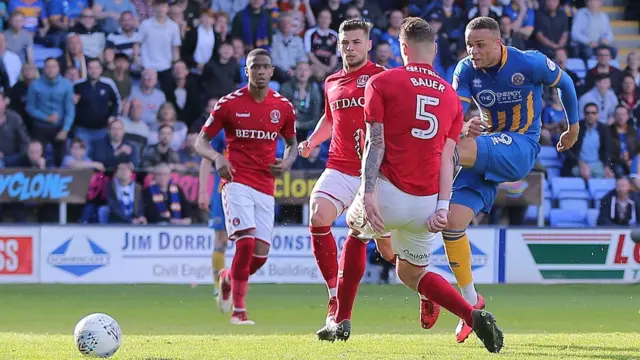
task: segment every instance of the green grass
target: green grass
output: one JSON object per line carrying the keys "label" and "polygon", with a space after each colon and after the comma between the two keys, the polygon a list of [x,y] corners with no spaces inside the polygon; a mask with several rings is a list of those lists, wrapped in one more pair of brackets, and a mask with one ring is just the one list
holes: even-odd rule
{"label": "green grass", "polygon": [[[134,285],[124,286],[72,285],[0,285],[0,360],[80,359],[71,335],[77,320],[92,312],[106,312],[118,321],[124,331],[124,343],[113,359],[368,359],[494,359],[473,335],[465,344],[456,344],[453,333],[457,320],[444,310],[437,325],[429,331],[420,329],[417,312],[418,298],[402,286],[362,285],[353,316],[353,335],[347,343],[323,343],[316,340],[314,332],[324,322],[326,290],[321,286],[283,285],[251,285],[248,300],[249,316],[258,323],[253,327],[230,326],[228,316],[218,313],[210,286]],[[500,357],[512,359],[640,359],[640,287],[631,285],[574,285],[570,286],[505,285],[478,287],[505,333],[505,346]]]}

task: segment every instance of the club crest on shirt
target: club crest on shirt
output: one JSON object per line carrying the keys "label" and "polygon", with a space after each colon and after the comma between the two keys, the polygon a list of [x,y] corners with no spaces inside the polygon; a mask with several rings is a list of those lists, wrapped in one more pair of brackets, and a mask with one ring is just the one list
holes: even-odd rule
{"label": "club crest on shirt", "polygon": [[275,124],[279,123],[280,118],[281,116],[280,111],[276,109],[277,110],[272,110],[270,113],[270,118],[271,122]]}
{"label": "club crest on shirt", "polygon": [[483,87],[482,86],[482,81],[478,78],[474,78],[472,82],[473,82],[473,86],[477,88]]}
{"label": "club crest on shirt", "polygon": [[367,82],[369,78],[369,75],[362,75],[357,79],[356,84],[358,88],[360,88],[365,87]]}
{"label": "club crest on shirt", "polygon": [[240,224],[240,219],[237,217],[236,217],[232,220],[232,224],[235,226],[241,225]]}
{"label": "club crest on shirt", "polygon": [[525,80],[525,78],[523,74],[518,72],[512,75],[511,80],[512,84],[516,86],[522,86]]}
{"label": "club crest on shirt", "polygon": [[557,66],[552,60],[547,57],[546,61],[547,67],[548,67],[550,71],[555,71],[557,67]]}

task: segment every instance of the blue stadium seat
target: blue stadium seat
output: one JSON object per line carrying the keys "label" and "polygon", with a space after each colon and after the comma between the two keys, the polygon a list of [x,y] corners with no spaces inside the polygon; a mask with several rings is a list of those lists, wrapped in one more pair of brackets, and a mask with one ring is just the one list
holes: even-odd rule
{"label": "blue stadium seat", "polygon": [[550,223],[552,227],[587,227],[587,222],[586,215],[587,209],[551,209],[550,216]]}
{"label": "blue stadium seat", "polygon": [[47,48],[40,45],[33,45],[34,57],[34,62],[37,68],[40,69],[44,68],[44,63],[46,59],[50,57],[57,58],[63,55],[63,50],[56,48]]}
{"label": "blue stadium seat", "polygon": [[590,198],[586,188],[585,182],[582,178],[578,177],[557,177],[551,179],[551,187],[553,198],[559,199],[560,198],[588,199]]}
{"label": "blue stadium seat", "polygon": [[[525,219],[528,221],[536,222],[537,221],[538,213],[538,206],[534,205],[529,205],[526,212]],[[545,199],[544,202],[544,218],[545,222],[549,221],[550,212],[552,207],[552,204],[550,199]]]}
{"label": "blue stadium seat", "polygon": [[548,168],[550,167],[555,168],[562,168],[562,160],[559,155],[559,154],[554,146],[542,146],[538,159],[539,159],[541,164]]}
{"label": "blue stadium seat", "polygon": [[546,169],[546,173],[549,178],[561,177],[561,170],[560,168],[552,167],[547,167]]}
{"label": "blue stadium seat", "polygon": [[[590,69],[594,68],[597,64],[597,59],[593,58],[587,61],[587,68]],[[620,64],[618,60],[617,59],[613,59],[611,60],[610,61],[610,66],[620,69]]]}
{"label": "blue stadium seat", "polygon": [[587,212],[587,222],[589,227],[596,227],[597,223],[597,219],[599,214],[599,209],[588,209]]}
{"label": "blue stadium seat", "polygon": [[602,178],[600,179],[590,179],[588,183],[588,188],[592,199],[599,201],[602,197],[615,188],[615,179]]}
{"label": "blue stadium seat", "polygon": [[565,198],[559,200],[559,208],[562,209],[584,209],[589,208],[589,201],[585,199]]}
{"label": "blue stadium seat", "polygon": [[343,214],[336,219],[333,225],[333,226],[340,227],[347,227],[346,216],[346,212],[343,213]]}
{"label": "blue stadium seat", "polygon": [[568,69],[576,73],[576,74],[580,79],[584,79],[586,76],[587,68],[586,70],[584,62],[582,59],[576,58],[569,58],[567,61],[566,65],[567,69]]}

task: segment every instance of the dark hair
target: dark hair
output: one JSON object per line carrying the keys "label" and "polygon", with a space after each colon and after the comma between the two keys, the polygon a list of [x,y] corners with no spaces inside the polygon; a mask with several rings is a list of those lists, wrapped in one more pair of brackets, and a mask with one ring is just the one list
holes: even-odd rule
{"label": "dark hair", "polygon": [[172,126],[167,124],[164,124],[160,126],[158,130],[158,134],[159,133],[165,128],[169,128],[173,133],[174,130]]}
{"label": "dark hair", "polygon": [[127,54],[125,53],[119,52],[115,54],[114,58],[114,62],[120,59],[123,60],[127,60],[125,61],[131,62],[131,60]]}
{"label": "dark hair", "polygon": [[[87,66],[91,63],[96,62],[102,66],[102,65],[101,61],[97,58],[90,58],[86,60],[86,64]],[[114,59],[115,61],[115,58]]]}
{"label": "dark hair", "polygon": [[629,109],[624,105],[622,104],[618,104],[615,108],[614,112],[615,111],[616,111],[620,108],[622,108],[628,112],[626,113],[629,113]]}
{"label": "dark hair", "polygon": [[421,18],[417,17],[408,17],[404,19],[400,29],[400,38],[408,41],[422,43],[427,42],[432,44],[435,40],[435,33],[434,29],[430,26],[428,22]]}
{"label": "dark hair", "polygon": [[153,2],[153,6],[162,5],[168,5],[169,3],[169,1],[167,0],[154,0]]}
{"label": "dark hair", "polygon": [[599,108],[597,104],[592,102],[587,103],[582,110],[586,112],[587,108],[591,107],[595,107],[596,108],[596,112],[599,112]]}
{"label": "dark hair", "polygon": [[488,17],[479,17],[470,21],[466,27],[466,30],[480,30],[485,29],[493,31],[500,32],[500,27],[497,21],[492,18]]}
{"label": "dark hair", "polygon": [[116,165],[116,171],[122,165],[126,165],[128,169],[133,170],[134,167],[132,163],[129,161],[123,158],[119,158]]}
{"label": "dark hair", "polygon": [[339,28],[339,33],[343,33],[347,31],[362,30],[369,39],[370,32],[372,28],[372,24],[364,20],[360,19],[350,19],[342,22]]}
{"label": "dark hair", "polygon": [[133,16],[134,16],[132,11],[130,11],[126,10],[128,11],[124,11],[120,14],[120,18],[123,18],[121,17],[127,14]]}
{"label": "dark hair", "polygon": [[610,77],[608,73],[600,73],[595,76],[596,79],[594,80],[597,82],[601,80],[608,79],[610,79]]}
{"label": "dark hair", "polygon": [[81,148],[86,149],[86,145],[84,141],[82,139],[78,138],[74,138],[71,142],[71,146],[73,146],[75,144],[79,145]]}
{"label": "dark hair", "polygon": [[258,56],[265,56],[269,57],[270,60],[271,58],[271,54],[265,49],[259,48],[258,48],[251,50],[247,55],[247,59]]}

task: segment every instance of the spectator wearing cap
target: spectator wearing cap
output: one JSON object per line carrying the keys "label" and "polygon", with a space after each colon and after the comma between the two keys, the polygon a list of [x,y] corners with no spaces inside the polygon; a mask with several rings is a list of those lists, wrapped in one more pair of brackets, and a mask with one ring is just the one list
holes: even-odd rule
{"label": "spectator wearing cap", "polygon": [[185,62],[189,68],[196,68],[202,71],[204,67],[214,56],[221,42],[220,35],[215,32],[213,27],[214,21],[214,15],[211,9],[202,12],[200,16],[199,26],[190,29],[186,34],[181,49],[181,57]]}
{"label": "spectator wearing cap", "polygon": [[189,216],[189,205],[183,191],[176,183],[171,180],[171,169],[169,165],[165,163],[156,165],[153,171],[153,179],[150,185],[143,191],[143,195],[145,208],[145,217],[150,224],[160,224],[187,225],[191,224],[191,219]]}
{"label": "spectator wearing cap", "polygon": [[299,61],[296,67],[294,75],[294,79],[282,85],[280,90],[281,94],[291,101],[294,107],[296,115],[296,120],[295,125],[299,141],[305,141],[306,135],[310,130],[314,129],[321,116],[322,94],[318,84],[310,80],[312,74],[310,66],[307,62]]}
{"label": "spectator wearing cap", "polygon": [[120,15],[119,22],[119,32],[109,34],[106,39],[106,47],[115,47],[117,54],[121,53],[127,55],[133,63],[140,63],[140,45],[142,41],[142,37],[140,33],[136,31],[136,20],[132,12],[125,11]]}
{"label": "spectator wearing cap", "polygon": [[106,197],[107,205],[98,209],[98,218],[100,223],[115,223],[143,225],[147,223],[144,213],[144,203],[141,186],[133,180],[133,165],[125,161],[118,162],[113,179],[108,183]]}
{"label": "spectator wearing cap", "polygon": [[232,37],[242,39],[247,52],[255,48],[263,48],[269,51],[273,34],[273,28],[271,16],[268,11],[263,8],[265,0],[249,0],[249,4],[233,18],[232,29],[231,31]]}
{"label": "spectator wearing cap", "polygon": [[29,64],[23,64],[23,65],[19,80],[11,89],[8,95],[5,92],[5,96],[9,96],[10,100],[9,104],[9,108],[18,113],[25,124],[29,133],[33,130],[33,122],[26,110],[26,105],[28,89],[32,82],[40,77],[40,74],[35,65]]}
{"label": "spectator wearing cap", "polygon": [[124,53],[116,53],[114,57],[114,70],[104,70],[104,76],[112,80],[115,84],[121,99],[122,104],[121,105],[123,112],[127,107],[126,102],[130,95],[131,95],[133,84],[130,74],[130,58]]}
{"label": "spectator wearing cap", "polygon": [[9,28],[5,32],[5,36],[7,40],[7,48],[15,53],[19,56],[22,63],[34,64],[33,43],[33,38],[32,34],[26,32],[23,28],[25,20],[25,15],[18,11],[15,11],[9,15]]}
{"label": "spectator wearing cap", "polygon": [[620,88],[622,80],[623,72],[617,68],[610,65],[610,62],[612,58],[610,47],[601,46],[595,49],[597,61],[596,66],[588,71],[585,80],[585,88],[588,92],[595,84],[596,79],[601,75],[608,76],[611,81],[611,88],[616,90]]}
{"label": "spectator wearing cap", "polygon": [[[609,125],[613,123],[615,108],[618,104],[618,99],[611,87],[611,79],[606,75],[598,75],[595,86],[594,88],[588,91],[579,98],[579,109],[583,110],[586,104],[593,103],[599,107],[599,120],[601,123]],[[580,116],[584,118],[584,113],[580,110]]]}
{"label": "spectator wearing cap", "polygon": [[157,71],[157,78],[163,90],[169,88],[172,80],[172,64],[180,59],[181,34],[179,26],[172,20],[168,16],[169,6],[167,0],[154,0],[154,16],[142,22],[138,31],[142,37],[141,42],[141,63],[143,68]]}
{"label": "spectator wearing cap", "polygon": [[512,19],[508,16],[504,15],[499,18],[499,22],[503,44],[507,46],[511,46],[521,50],[526,50],[526,45],[525,40],[518,34],[513,30],[512,25]]}
{"label": "spectator wearing cap", "polygon": [[9,98],[6,97],[2,88],[0,88],[0,168],[6,166],[12,166],[17,162],[19,158],[26,154],[29,142],[29,137],[25,126],[19,114],[7,108]]}
{"label": "spectator wearing cap", "polygon": [[436,0],[424,8],[421,17],[428,19],[434,13],[439,13],[442,19],[442,32],[448,34],[450,40],[454,43],[463,38],[464,32],[464,25],[466,21],[466,17],[462,10],[455,2],[455,0]]}
{"label": "spectator wearing cap", "polygon": [[60,75],[60,67],[55,58],[47,58],[45,62],[44,72],[45,76],[33,82],[28,89],[26,110],[34,121],[34,128],[33,135],[35,139],[40,141],[42,145],[53,144],[55,162],[56,166],[60,165],[66,152],[66,141],[68,133],[72,128],[75,116],[74,96],[72,84]]}
{"label": "spectator wearing cap", "polygon": [[307,30],[304,37],[304,47],[307,54],[312,65],[312,70],[315,78],[319,81],[323,81],[336,67],[338,63],[338,33],[330,28],[331,20],[331,11],[324,9],[317,12],[317,26]]}
{"label": "spectator wearing cap", "polygon": [[102,54],[106,44],[106,39],[105,34],[97,23],[92,9],[90,8],[83,9],[79,20],[69,31],[78,35],[82,41],[83,53],[90,58],[98,58]]}
{"label": "spectator wearing cap", "polygon": [[[109,122],[114,120],[119,113],[121,108],[120,94],[119,94],[115,84],[111,79],[102,77],[102,66],[98,59],[90,59],[87,65],[88,71],[88,75],[87,79],[76,83],[74,86],[74,92],[79,98],[76,104],[76,115],[74,125],[74,132],[76,137],[84,141],[85,144],[92,144],[93,142],[103,138],[107,135],[107,126]],[[87,146],[89,153],[91,150],[91,146]]]}
{"label": "spectator wearing cap", "polygon": [[19,78],[22,67],[22,63],[19,56],[15,53],[7,49],[7,41],[6,37],[4,33],[0,33],[0,67],[3,66],[6,73],[8,77],[8,83],[7,92],[9,92],[12,86],[16,84]]}
{"label": "spectator wearing cap", "polygon": [[559,11],[560,0],[545,0],[545,7],[537,10],[535,17],[535,39],[537,47],[541,52],[550,58],[554,57],[554,52],[558,49],[564,48],[567,45],[569,37],[569,20],[567,16],[563,11]]}
{"label": "spectator wearing cap", "polygon": [[177,114],[177,118],[189,125],[196,121],[202,111],[201,88],[200,84],[196,78],[196,76],[191,74],[184,61],[179,61],[174,64],[173,71],[174,80],[171,85],[166,94],[167,102],[172,104]]}
{"label": "spectator wearing cap", "polygon": [[54,47],[62,47],[69,32],[71,30],[81,17],[83,9],[88,7],[88,0],[49,0],[48,10],[49,20],[51,26],[47,35],[47,38]]}
{"label": "spectator wearing cap", "polygon": [[574,16],[571,31],[571,38],[576,44],[576,51],[581,58],[588,59],[593,55],[598,46],[605,46],[610,47],[613,57],[616,57],[615,49],[611,47],[614,37],[610,22],[609,16],[605,13],[601,11],[601,0],[586,0],[586,7],[579,9]]}
{"label": "spectator wearing cap", "polygon": [[615,188],[605,195],[600,202],[600,210],[597,221],[597,226],[632,226],[637,225],[637,217],[640,212],[640,203],[635,202],[632,196],[630,183],[627,178],[623,177],[617,179]]}
{"label": "spectator wearing cap", "polygon": [[292,31],[292,19],[290,13],[282,13],[279,18],[278,29],[273,36],[271,51],[273,65],[276,67],[277,71],[283,74],[288,74],[287,78],[290,78],[296,65],[300,61],[304,61],[308,62],[308,58],[304,46],[303,39]]}
{"label": "spectator wearing cap", "polygon": [[85,143],[82,139],[76,138],[71,141],[69,153],[65,156],[61,165],[61,168],[79,169],[91,169],[102,172],[105,170],[104,166],[101,162],[92,161],[87,154],[88,153],[87,148]]}
{"label": "spectator wearing cap", "polygon": [[[156,71],[152,69],[145,69],[142,74],[142,78],[140,84],[132,88],[131,95],[129,98],[129,102],[136,99],[142,102],[144,109],[142,120],[150,126],[155,123],[160,106],[166,102],[166,97],[164,93],[155,87],[158,83],[158,77]],[[126,113],[129,109],[126,109],[122,112]]]}
{"label": "spectator wearing cap", "polygon": [[87,76],[87,69],[86,65],[89,58],[83,52],[83,44],[81,38],[76,34],[70,34],[66,41],[65,47],[66,49],[62,56],[57,59],[60,65],[60,70],[61,74],[65,74],[68,68],[78,68],[80,78],[84,80]]}
{"label": "spectator wearing cap", "polygon": [[93,4],[93,11],[102,29],[109,34],[118,32],[120,26],[119,21],[125,12],[131,15],[135,19],[137,16],[136,8],[130,0],[95,0]]}
{"label": "spectator wearing cap", "polygon": [[228,43],[222,43],[218,51],[218,56],[211,59],[203,70],[202,79],[204,91],[207,98],[219,98],[228,94],[236,89],[241,81],[240,72],[241,74],[241,68],[238,62],[234,57],[234,50],[232,45]]}

